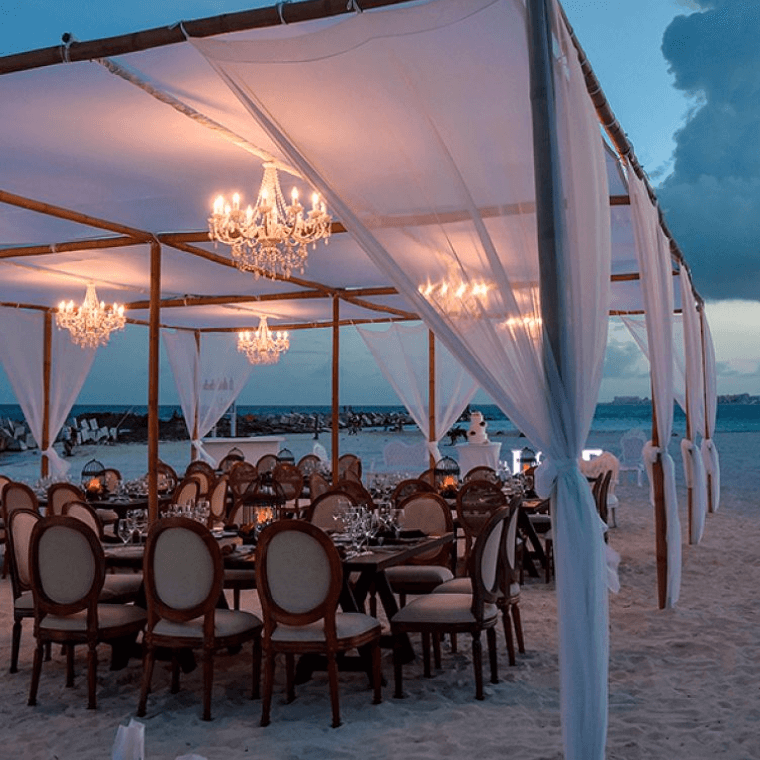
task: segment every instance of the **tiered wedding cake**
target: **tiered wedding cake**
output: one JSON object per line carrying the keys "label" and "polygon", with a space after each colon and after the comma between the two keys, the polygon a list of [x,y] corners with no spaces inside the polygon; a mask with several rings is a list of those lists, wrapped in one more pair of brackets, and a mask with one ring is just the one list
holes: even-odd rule
{"label": "tiered wedding cake", "polygon": [[471,412],[468,434],[468,443],[478,445],[488,444],[489,440],[486,431],[487,423],[483,418],[482,412]]}

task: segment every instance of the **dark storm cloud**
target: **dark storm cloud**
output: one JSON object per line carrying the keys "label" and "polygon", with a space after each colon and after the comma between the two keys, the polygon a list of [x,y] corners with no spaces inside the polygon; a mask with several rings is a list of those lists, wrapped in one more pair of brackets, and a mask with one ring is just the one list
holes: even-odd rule
{"label": "dark storm cloud", "polygon": [[675,77],[675,86],[695,98],[695,104],[684,126],[676,135],[673,171],[657,191],[669,225],[692,268],[696,287],[705,297],[717,299],[741,298],[760,301],[760,98],[760,4],[755,0],[690,0],[691,7],[703,8],[702,12],[676,17],[664,33],[662,49]]}

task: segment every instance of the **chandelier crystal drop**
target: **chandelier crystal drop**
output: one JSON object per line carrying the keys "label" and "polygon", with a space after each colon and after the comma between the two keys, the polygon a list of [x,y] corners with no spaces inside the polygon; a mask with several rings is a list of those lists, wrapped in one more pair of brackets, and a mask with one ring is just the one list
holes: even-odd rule
{"label": "chandelier crystal drop", "polygon": [[258,328],[254,331],[243,331],[238,334],[238,351],[246,354],[248,359],[251,364],[271,365],[277,363],[282,353],[289,349],[289,340],[288,333],[279,331],[273,334],[267,323],[267,317],[262,316]]}
{"label": "chandelier crystal drop", "polygon": [[299,202],[297,189],[293,188],[290,205],[286,204],[280,186],[276,165],[267,162],[264,166],[264,175],[255,206],[240,209],[240,195],[234,194],[230,205],[221,195],[215,200],[212,214],[208,219],[210,239],[230,246],[233,259],[238,269],[255,272],[255,277],[279,274],[289,277],[293,271],[303,273],[310,243],[315,248],[317,240],[330,238],[332,220],[318,194],[313,193],[311,210],[307,212]]}
{"label": "chandelier crystal drop", "polygon": [[94,284],[90,283],[87,287],[85,299],[81,305],[76,306],[73,301],[61,302],[56,313],[56,321],[58,328],[70,330],[72,342],[84,348],[94,348],[108,343],[111,332],[123,329],[125,325],[124,306],[115,303],[107,308],[104,302],[98,300]]}

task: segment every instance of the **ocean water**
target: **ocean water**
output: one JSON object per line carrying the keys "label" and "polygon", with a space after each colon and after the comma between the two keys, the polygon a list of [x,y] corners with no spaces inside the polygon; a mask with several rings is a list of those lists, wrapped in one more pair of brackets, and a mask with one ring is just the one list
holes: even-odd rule
{"label": "ocean water", "polygon": [[[638,426],[646,430],[651,429],[652,411],[650,404],[598,404],[590,432],[622,432]],[[760,405],[730,404],[719,404],[715,432],[760,432]],[[295,413],[307,415],[316,413],[327,417],[331,414],[330,406],[252,406],[242,405],[237,407],[237,415],[277,416]],[[95,416],[106,413],[147,415],[147,406],[78,404],[73,407],[69,417],[78,417],[85,414]],[[517,432],[515,426],[495,405],[472,405],[472,409],[480,410],[489,422],[489,431]],[[391,406],[355,405],[351,407],[341,407],[341,412],[351,409],[355,412],[380,413],[405,413],[404,406]],[[23,417],[21,409],[17,404],[0,404],[0,418],[22,421]],[[673,431],[681,435],[685,429],[685,416],[680,407],[675,407]],[[159,411],[161,420],[168,420],[174,415],[181,415],[181,408],[177,405],[162,405]]]}

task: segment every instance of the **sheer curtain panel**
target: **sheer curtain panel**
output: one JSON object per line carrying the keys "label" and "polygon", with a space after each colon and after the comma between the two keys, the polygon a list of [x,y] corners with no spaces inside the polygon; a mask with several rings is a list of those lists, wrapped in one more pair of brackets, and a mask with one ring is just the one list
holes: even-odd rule
{"label": "sheer curtain panel", "polygon": [[610,267],[609,205],[602,141],[574,48],[564,28],[555,24],[556,54],[550,55],[556,87],[557,136],[563,196],[565,265],[559,275],[565,294],[559,363],[566,369],[561,384],[547,380],[553,369],[544,365],[542,303],[539,285],[526,8],[519,0],[441,0],[362,13],[327,26],[302,25],[303,30],[264,30],[249,41],[194,40],[196,46],[279,147],[286,159],[326,198],[328,206],[372,260],[412,304],[425,323],[525,435],[554,461],[557,569],[563,730],[567,759],[601,760],[606,736],[608,646],[606,571],[600,522],[577,463],[595,408],[606,341]]}
{"label": "sheer curtain panel", "polygon": [[[44,390],[44,316],[42,312],[2,307],[0,311],[0,359],[34,438],[40,446],[43,438]],[[53,327],[51,334],[51,363],[48,431],[50,446],[40,453],[48,459],[51,476],[55,479],[62,479],[70,467],[53,448],[53,444],[78,396],[94,360],[96,349],[80,347],[72,342],[68,331]]]}

